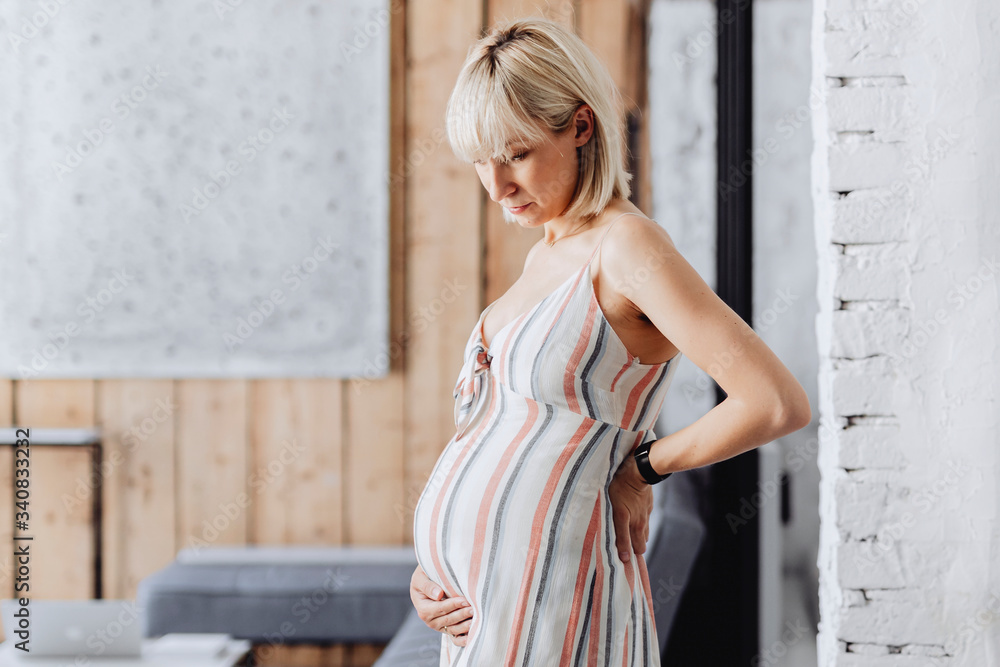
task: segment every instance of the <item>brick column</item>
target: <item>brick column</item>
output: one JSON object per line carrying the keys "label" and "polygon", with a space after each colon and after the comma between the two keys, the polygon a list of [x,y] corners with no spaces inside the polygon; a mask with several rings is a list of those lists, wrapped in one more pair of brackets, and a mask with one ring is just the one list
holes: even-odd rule
{"label": "brick column", "polygon": [[1000,446],[998,282],[1000,251],[1000,3],[996,0],[814,0],[813,49],[813,184],[819,264],[817,332],[820,356],[820,601],[819,663],[820,667],[1000,666]]}

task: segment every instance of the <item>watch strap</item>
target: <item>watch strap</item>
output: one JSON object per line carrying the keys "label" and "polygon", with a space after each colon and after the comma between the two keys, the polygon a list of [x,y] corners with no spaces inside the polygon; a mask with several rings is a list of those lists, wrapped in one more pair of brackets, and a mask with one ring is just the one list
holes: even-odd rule
{"label": "watch strap", "polygon": [[669,477],[673,473],[659,474],[653,469],[649,461],[648,454],[650,446],[657,439],[650,439],[637,447],[634,451],[634,456],[637,467],[645,482],[650,485],[655,484]]}

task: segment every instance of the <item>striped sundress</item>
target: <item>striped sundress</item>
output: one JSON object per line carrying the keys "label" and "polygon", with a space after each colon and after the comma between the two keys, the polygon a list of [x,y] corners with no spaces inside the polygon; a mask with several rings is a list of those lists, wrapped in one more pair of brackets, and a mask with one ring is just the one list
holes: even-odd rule
{"label": "striped sundress", "polygon": [[660,664],[648,574],[643,556],[632,553],[626,564],[618,557],[608,489],[616,470],[636,446],[656,434],[652,431],[680,355],[660,364],[644,364],[632,357],[607,321],[597,301],[589,266],[618,216],[607,228],[586,264],[540,302],[499,331],[487,349],[482,330],[485,308],[465,347],[464,364],[454,389],[456,433],[439,457],[414,509],[414,545],[419,566],[450,596],[464,596],[473,608],[473,621],[463,648],[442,632],[441,667],[651,666]]}

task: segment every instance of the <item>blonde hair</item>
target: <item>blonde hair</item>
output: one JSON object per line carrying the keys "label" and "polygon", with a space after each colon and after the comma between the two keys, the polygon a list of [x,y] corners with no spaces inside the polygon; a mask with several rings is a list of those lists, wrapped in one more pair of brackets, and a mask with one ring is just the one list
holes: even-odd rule
{"label": "blonde hair", "polygon": [[631,176],[625,168],[624,114],[621,96],[607,68],[579,37],[556,22],[531,16],[498,24],[471,47],[448,102],[446,114],[448,140],[456,156],[467,163],[494,158],[505,161],[510,159],[511,144],[524,142],[532,146],[546,140],[543,127],[554,133],[562,133],[572,125],[574,114],[584,102],[591,107],[594,117],[594,131],[587,143],[578,148],[579,166],[575,190],[565,213],[567,217],[589,219],[599,214],[614,198],[629,198]]}

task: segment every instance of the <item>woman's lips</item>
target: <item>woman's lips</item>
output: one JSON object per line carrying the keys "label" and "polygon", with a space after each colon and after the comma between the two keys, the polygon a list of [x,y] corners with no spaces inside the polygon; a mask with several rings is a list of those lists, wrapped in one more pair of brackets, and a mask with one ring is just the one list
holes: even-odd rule
{"label": "woman's lips", "polygon": [[508,208],[508,211],[512,214],[519,214],[523,212],[531,204],[529,203],[524,205],[516,207]]}

